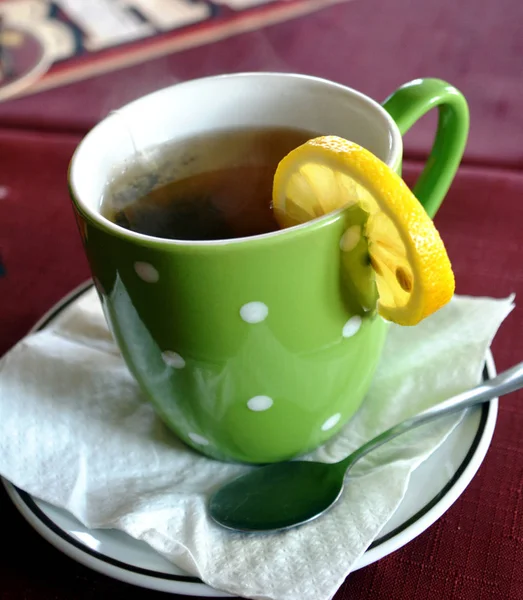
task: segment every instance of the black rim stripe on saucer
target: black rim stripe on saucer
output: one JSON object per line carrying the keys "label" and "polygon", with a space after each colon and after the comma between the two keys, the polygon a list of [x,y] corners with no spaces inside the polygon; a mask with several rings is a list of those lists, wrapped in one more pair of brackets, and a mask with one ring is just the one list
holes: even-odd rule
{"label": "black rim stripe on saucer", "polygon": [[[31,496],[17,487],[13,486],[27,507],[44,525],[69,544],[99,560],[128,571],[160,579],[181,581],[191,583],[205,584],[197,577],[177,575],[162,573],[134,566],[109,557],[86,546],[60,528],[39,508]],[[429,501],[426,505],[405,522],[387,534],[377,539],[368,548],[373,549],[388,541],[401,533],[411,525],[416,522],[428,512],[449,492],[459,479],[471,461],[483,436],[490,409],[490,402],[482,406],[481,418],[475,437],[467,454],[451,479],[433,499]],[[54,311],[40,324],[38,330],[44,329],[49,323],[57,317],[59,313],[91,288],[93,284],[89,282],[72,294],[66,301],[58,305]],[[483,371],[483,380],[490,378],[486,364]]]}
{"label": "black rim stripe on saucer", "polygon": [[128,564],[98,552],[86,546],[57,526],[36,504],[32,497],[27,493],[13,486],[27,507],[44,525],[69,544],[101,561],[128,571],[151,577],[168,580],[174,580],[192,583],[204,584],[204,582],[196,577],[162,573]]}

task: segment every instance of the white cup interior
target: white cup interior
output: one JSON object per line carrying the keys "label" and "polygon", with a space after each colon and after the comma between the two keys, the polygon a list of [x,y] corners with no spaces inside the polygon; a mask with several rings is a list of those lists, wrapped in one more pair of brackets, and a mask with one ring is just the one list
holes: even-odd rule
{"label": "white cup interior", "polygon": [[91,130],[76,150],[70,168],[70,185],[80,207],[95,220],[104,222],[104,226],[114,226],[98,213],[106,184],[121,170],[135,159],[137,150],[144,153],[164,143],[216,130],[249,127],[288,127],[307,130],[322,135],[340,135],[365,147],[394,169],[399,165],[402,152],[402,139],[396,124],[380,104],[352,89],[321,79],[300,75],[269,73],[248,73],[205,78],[171,86],[145,96],[112,113]]}

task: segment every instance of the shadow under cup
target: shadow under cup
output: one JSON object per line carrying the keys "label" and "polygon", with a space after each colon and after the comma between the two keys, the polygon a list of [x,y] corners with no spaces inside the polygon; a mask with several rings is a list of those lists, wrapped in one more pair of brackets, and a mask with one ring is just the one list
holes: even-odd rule
{"label": "shadow under cup", "polygon": [[102,217],[98,209],[106,185],[135,157],[136,147],[146,152],[160,144],[216,130],[251,127],[289,127],[345,137],[363,145],[398,171],[400,167],[402,147],[398,128],[380,105],[351,89],[316,78],[283,74],[245,74],[202,79],[170,87],[141,98],[107,117],[88,134],[74,154],[70,168],[70,191],[88,260],[107,320],[130,371],[165,423],[188,445],[216,459],[261,463],[285,460],[310,451],[337,433],[360,406],[377,366],[388,327],[380,317],[356,314],[340,280],[340,239],[348,224],[344,210],[296,227],[247,238],[200,242],[158,239],[124,229]]}

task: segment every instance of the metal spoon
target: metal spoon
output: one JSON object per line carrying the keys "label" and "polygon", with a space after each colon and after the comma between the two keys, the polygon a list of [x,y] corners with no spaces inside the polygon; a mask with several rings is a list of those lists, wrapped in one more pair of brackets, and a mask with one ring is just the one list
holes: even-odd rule
{"label": "metal spoon", "polygon": [[396,425],[369,441],[343,460],[332,464],[302,461],[276,463],[259,468],[232,481],[216,491],[210,498],[209,509],[210,515],[215,522],[231,530],[254,532],[267,532],[287,529],[311,521],[327,511],[339,498],[343,489],[345,474],[357,461],[371,451],[394,438],[414,428],[445,415],[485,402],[523,387],[523,361],[494,378],[438,404]]}

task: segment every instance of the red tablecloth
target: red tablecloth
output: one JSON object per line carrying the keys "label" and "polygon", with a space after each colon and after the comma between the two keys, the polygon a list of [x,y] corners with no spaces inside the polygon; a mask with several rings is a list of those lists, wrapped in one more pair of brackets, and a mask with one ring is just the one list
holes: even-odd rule
{"label": "red tablecloth", "polygon": [[[444,77],[459,86],[470,99],[472,118],[471,140],[465,162],[436,220],[455,267],[458,293],[495,296],[523,295],[522,247],[523,203],[523,119],[519,104],[523,93],[523,5],[517,0],[463,0],[398,1],[356,0],[303,18],[76,84],[0,105],[0,253],[5,273],[0,278],[0,355],[18,340],[45,310],[89,275],[67,196],[66,167],[81,134],[106,111],[147,91],[179,80],[216,72],[269,69],[313,73],[349,84],[380,99],[402,82],[423,75]],[[501,400],[495,436],[482,468],[459,500],[436,524],[408,545],[383,560],[349,576],[335,600],[442,600],[519,600],[523,599],[523,396],[521,391]],[[125,585],[95,573],[65,557],[34,533],[0,490],[0,511],[5,552],[0,564],[0,600],[60,600],[102,598],[150,599],[164,595]],[[499,370],[523,358],[523,311],[516,307],[495,340],[493,350]],[[405,177],[411,182],[427,149],[433,123],[428,119],[408,135]]]}

